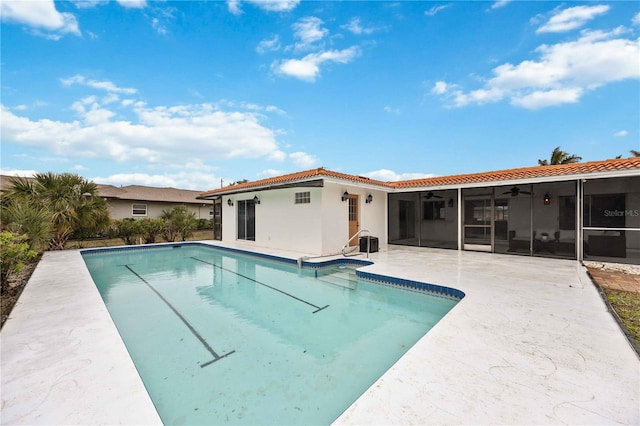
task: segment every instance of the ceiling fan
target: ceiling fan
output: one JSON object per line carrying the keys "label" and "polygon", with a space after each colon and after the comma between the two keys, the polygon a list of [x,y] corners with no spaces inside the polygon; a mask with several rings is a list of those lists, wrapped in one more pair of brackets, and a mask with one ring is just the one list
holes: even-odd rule
{"label": "ceiling fan", "polygon": [[427,199],[435,198],[439,198],[440,199],[444,197],[436,195],[431,191],[429,191],[424,197]]}
{"label": "ceiling fan", "polygon": [[521,190],[519,187],[515,186],[510,189],[510,190],[503,193],[504,194],[509,194],[513,197],[515,197],[519,195],[520,194],[531,194],[531,192]]}

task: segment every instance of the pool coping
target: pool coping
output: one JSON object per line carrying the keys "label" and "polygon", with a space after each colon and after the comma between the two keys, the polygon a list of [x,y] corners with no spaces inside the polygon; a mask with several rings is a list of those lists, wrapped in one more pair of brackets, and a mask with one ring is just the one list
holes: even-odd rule
{"label": "pool coping", "polygon": [[[578,262],[447,250],[399,248],[370,255],[374,264],[362,267],[363,272],[392,276],[408,281],[433,282],[465,292],[467,296],[336,420],[335,424],[366,424],[537,423],[544,424],[577,423],[640,424],[640,361],[604,305],[585,270]],[[46,253],[2,331],[2,424],[162,424],[81,258],[80,251]],[[251,245],[226,243],[224,247],[296,259],[300,253],[268,250]],[[218,247],[220,243],[204,242]]]}

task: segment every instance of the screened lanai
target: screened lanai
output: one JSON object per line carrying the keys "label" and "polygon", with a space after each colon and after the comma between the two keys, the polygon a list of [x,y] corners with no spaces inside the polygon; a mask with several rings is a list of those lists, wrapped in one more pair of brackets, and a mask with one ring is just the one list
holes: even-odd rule
{"label": "screened lanai", "polygon": [[[480,182],[476,185],[452,185],[448,188],[437,187],[429,188],[427,183],[441,183],[435,179],[426,179],[418,184],[427,184],[412,191],[409,187],[388,195],[388,244],[481,251],[506,254],[640,264],[640,177],[636,171],[619,176],[581,173],[577,176],[567,175],[551,179],[542,175],[539,181],[506,179],[503,185]],[[580,166],[582,170],[589,170],[587,163]],[[511,171],[499,172],[508,175]],[[539,170],[531,168],[519,170]]]}

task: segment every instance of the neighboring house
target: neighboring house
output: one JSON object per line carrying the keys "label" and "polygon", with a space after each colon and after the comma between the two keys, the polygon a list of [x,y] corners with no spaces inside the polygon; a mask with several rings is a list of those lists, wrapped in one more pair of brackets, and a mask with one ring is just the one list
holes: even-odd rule
{"label": "neighboring house", "polygon": [[[163,210],[168,210],[177,205],[183,205],[199,219],[209,219],[214,217],[213,210],[213,203],[209,201],[196,199],[200,191],[178,189],[174,188],[161,188],[133,185],[118,187],[110,185],[97,184],[99,195],[105,199],[108,203],[112,219],[133,218],[156,218],[162,215]],[[15,177],[3,175],[0,178],[0,189],[3,190],[10,186],[10,180]]]}
{"label": "neighboring house", "polygon": [[365,230],[378,239],[380,248],[385,248],[388,244],[577,259],[588,259],[632,263],[640,263],[640,157],[561,165],[542,166],[395,182],[385,182],[331,171],[321,168],[245,183],[204,192],[199,197],[221,204],[222,217],[221,236],[224,241],[248,240],[265,247],[325,255],[339,252],[345,243],[359,231]]}
{"label": "neighboring house", "polygon": [[171,188],[162,188],[134,185],[119,187],[109,185],[97,184],[99,195],[108,202],[112,219],[133,218],[156,218],[161,216],[164,210],[168,210],[175,206],[182,205],[186,206],[189,211],[194,213],[198,219],[213,219],[213,202],[195,199],[201,191],[186,190]]}

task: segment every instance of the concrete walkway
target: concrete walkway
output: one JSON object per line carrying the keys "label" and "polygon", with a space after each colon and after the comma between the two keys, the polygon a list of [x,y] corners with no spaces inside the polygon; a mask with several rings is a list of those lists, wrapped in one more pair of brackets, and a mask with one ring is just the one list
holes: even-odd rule
{"label": "concrete walkway", "polygon": [[[364,268],[371,272],[454,287],[465,292],[467,296],[337,420],[338,424],[640,424],[640,361],[599,296],[584,267],[574,261],[430,249],[401,247],[370,255],[375,264]],[[36,270],[2,332],[2,424],[147,424],[160,422],[78,252],[47,253]],[[304,254],[262,250],[268,253],[296,258]],[[250,243],[227,246],[261,250]],[[219,419],[211,419],[211,424],[220,424]]]}

